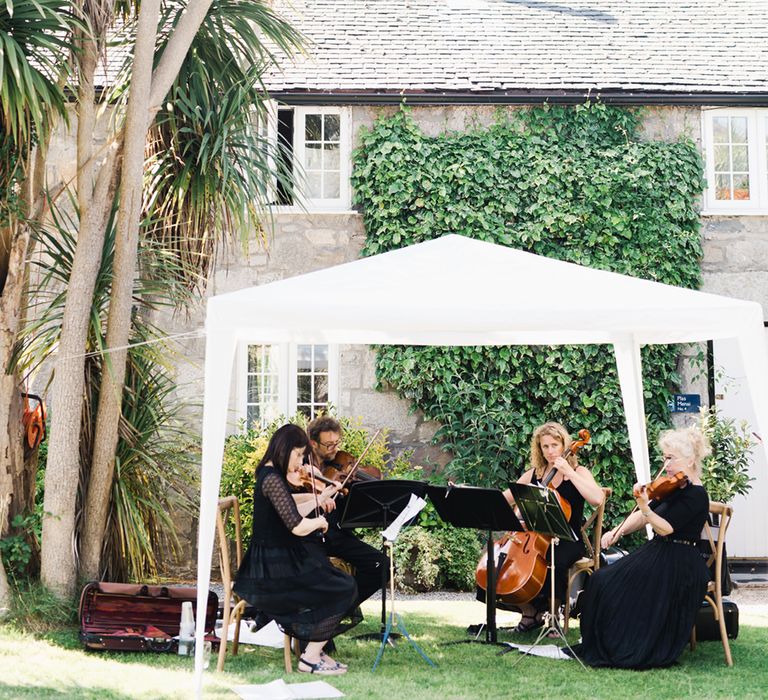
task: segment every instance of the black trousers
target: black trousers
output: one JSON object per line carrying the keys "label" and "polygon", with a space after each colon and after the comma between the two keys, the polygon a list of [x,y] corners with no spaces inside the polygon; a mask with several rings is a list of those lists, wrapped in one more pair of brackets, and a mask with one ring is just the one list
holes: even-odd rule
{"label": "black trousers", "polygon": [[348,530],[342,530],[333,522],[325,536],[325,552],[330,557],[336,557],[354,566],[355,570],[353,575],[357,583],[358,591],[357,605],[368,599],[371,595],[382,587],[382,583],[389,580],[389,558],[381,551],[362,541]]}

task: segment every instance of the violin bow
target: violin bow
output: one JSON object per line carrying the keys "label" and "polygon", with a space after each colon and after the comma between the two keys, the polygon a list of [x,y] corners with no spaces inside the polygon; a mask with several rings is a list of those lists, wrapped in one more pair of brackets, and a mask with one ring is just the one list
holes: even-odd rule
{"label": "violin bow", "polygon": [[[339,491],[345,486],[352,476],[360,464],[365,455],[376,439],[381,432],[381,429],[378,429],[368,443],[363,451],[354,464],[345,478],[341,483]],[[338,491],[333,497],[334,498],[338,495]]]}
{"label": "violin bow", "polygon": [[[316,512],[320,518],[323,514],[319,502],[315,479],[313,457],[311,450],[310,449],[309,457],[310,477],[312,485],[312,490],[314,494],[316,508]],[[321,536],[323,542],[325,542],[325,533],[320,532]]]}

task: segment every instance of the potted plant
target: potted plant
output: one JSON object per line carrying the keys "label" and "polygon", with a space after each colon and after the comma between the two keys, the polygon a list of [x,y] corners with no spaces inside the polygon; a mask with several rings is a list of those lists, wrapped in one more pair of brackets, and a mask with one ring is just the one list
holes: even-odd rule
{"label": "potted plant", "polygon": [[[707,490],[710,500],[728,503],[737,495],[745,495],[750,491],[753,478],[748,474],[753,450],[757,443],[746,421],[737,422],[733,419],[721,416],[715,407],[702,412],[700,426],[702,431],[709,439],[713,451],[702,463],[702,482]],[[723,594],[728,596],[732,587],[725,549],[723,555],[722,584]],[[719,528],[719,516],[710,514],[712,530]],[[710,551],[709,547],[704,545],[704,552]],[[718,533],[712,533],[716,539]]]}
{"label": "potted plant", "polygon": [[757,443],[746,421],[737,422],[733,419],[721,416],[714,406],[702,412],[700,426],[702,431],[708,438],[713,452],[703,461],[702,480],[711,500],[730,503],[735,496],[747,494],[751,488],[750,482],[754,480],[749,474],[749,468],[753,451]]}

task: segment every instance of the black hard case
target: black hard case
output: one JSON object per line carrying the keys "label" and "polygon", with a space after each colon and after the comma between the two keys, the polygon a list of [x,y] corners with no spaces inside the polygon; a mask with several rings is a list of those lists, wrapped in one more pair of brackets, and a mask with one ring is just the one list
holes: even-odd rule
{"label": "black hard case", "polygon": [[[196,587],[175,587],[97,582],[90,582],[83,588],[79,606],[80,640],[87,649],[137,651],[176,652],[178,647],[177,639],[179,632],[182,602],[192,601],[194,615],[197,620],[196,600],[197,596]],[[218,605],[218,596],[209,590],[205,616],[206,640],[217,646],[219,640],[214,634]]]}
{"label": "black hard case", "polygon": [[[697,640],[721,640],[718,620],[715,619],[714,610],[705,600],[697,614],[695,623]],[[726,626],[726,632],[729,639],[736,639],[739,631],[739,613],[737,605],[732,601],[723,599],[723,603],[724,618]]]}

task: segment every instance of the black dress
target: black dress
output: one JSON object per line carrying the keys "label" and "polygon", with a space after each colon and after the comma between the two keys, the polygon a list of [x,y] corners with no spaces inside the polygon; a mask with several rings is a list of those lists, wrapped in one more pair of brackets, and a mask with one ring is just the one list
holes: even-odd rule
{"label": "black dress", "polygon": [[710,574],[695,546],[707,517],[709,504],[707,492],[702,486],[689,485],[659,502],[652,501],[650,507],[673,526],[674,532],[667,537],[656,536],[629,555],[608,566],[599,569],[588,581],[580,624],[583,641],[572,649],[588,665],[638,669],[669,666],[676,661],[689,639],[695,616],[703,600]]}
{"label": "black dress", "polygon": [[284,631],[299,639],[307,641],[322,641],[327,640],[349,629],[360,621],[359,615],[354,615],[357,587],[354,579],[331,565],[320,543],[312,537],[298,537],[290,531],[302,520],[283,476],[270,465],[259,468],[254,495],[253,531],[250,543],[236,577],[234,591],[268,617],[275,620]]}
{"label": "black dress", "polygon": [[[562,602],[566,593],[568,572],[570,566],[576,561],[585,555],[585,548],[580,536],[585,501],[582,495],[571,481],[564,479],[555,490],[571,505],[571,514],[568,522],[577,538],[575,541],[566,541],[561,539],[555,547],[554,557],[555,567],[555,598]],[[549,609],[550,594],[550,570],[548,566],[545,580],[541,590],[530,602],[538,611],[544,611]],[[497,599],[497,608],[504,610],[520,611],[520,604],[509,604]],[[478,586],[476,590],[476,599],[484,603],[486,599],[486,591]],[[541,485],[534,472],[531,479],[531,485]],[[550,554],[549,548],[546,555],[548,565]]]}
{"label": "black dress", "polygon": [[[576,537],[576,541],[568,541],[560,539],[555,546],[554,556],[555,570],[555,598],[562,602],[566,594],[568,571],[571,565],[585,555],[585,547],[580,535],[580,529],[582,525],[585,499],[575,486],[570,480],[563,479],[555,490],[567,501],[571,508],[571,513],[568,522]],[[540,610],[548,609],[550,596],[550,570],[548,569],[544,585],[539,595],[531,602]],[[534,472],[530,483],[536,485],[540,483]],[[550,553],[548,549],[547,556],[549,561]]]}

